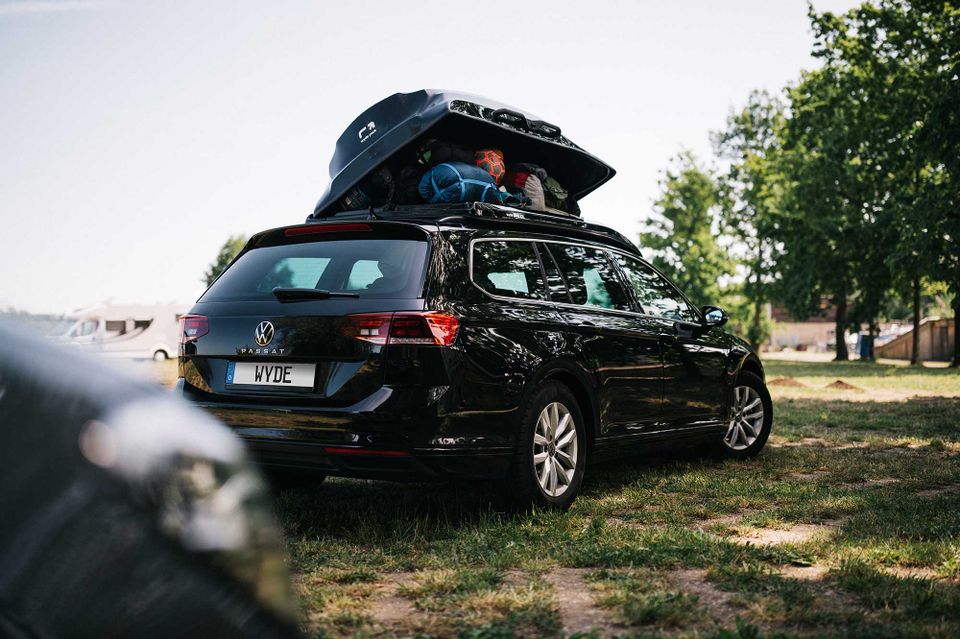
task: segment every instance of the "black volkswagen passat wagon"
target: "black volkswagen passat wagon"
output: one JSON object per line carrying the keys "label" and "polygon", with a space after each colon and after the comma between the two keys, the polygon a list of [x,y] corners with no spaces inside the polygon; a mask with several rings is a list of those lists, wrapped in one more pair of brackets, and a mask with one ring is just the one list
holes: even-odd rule
{"label": "black volkswagen passat wagon", "polygon": [[560,214],[534,214],[492,205],[401,208],[375,218],[367,213],[258,233],[183,319],[179,390],[233,427],[263,464],[331,475],[388,479],[459,478],[506,480],[509,492],[526,504],[566,508],[580,489],[587,462],[642,450],[655,440],[708,441],[723,455],[752,456],[764,446],[771,428],[772,408],[759,359],[742,341],[721,330],[727,316],[717,307],[696,308],[668,280],[641,258],[638,249],[616,231]]}

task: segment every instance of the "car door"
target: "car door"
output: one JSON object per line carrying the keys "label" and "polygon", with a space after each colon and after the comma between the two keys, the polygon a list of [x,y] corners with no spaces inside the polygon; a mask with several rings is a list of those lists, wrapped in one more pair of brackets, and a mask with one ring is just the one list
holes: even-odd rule
{"label": "car door", "polygon": [[472,376],[456,391],[463,395],[465,404],[475,407],[498,408],[519,400],[524,378],[518,371],[534,371],[546,360],[554,358],[560,349],[560,339],[556,334],[558,316],[554,305],[549,302],[538,255],[532,239],[494,237],[479,237],[470,244],[470,286],[480,289],[483,294],[456,296],[461,300],[473,300],[463,308],[464,316],[460,339],[473,364],[465,374]]}
{"label": "car door", "polygon": [[567,332],[596,375],[599,387],[598,398],[601,420],[599,436],[607,438],[623,437],[651,429],[659,421],[662,396],[662,366],[658,332],[635,313],[630,296],[625,288],[607,251],[596,247],[558,242],[546,242],[539,245],[548,283],[561,281],[566,285],[563,289],[551,284],[550,289]]}
{"label": "car door", "polygon": [[662,348],[664,385],[662,411],[663,427],[668,428],[691,428],[714,425],[724,418],[727,401],[724,376],[728,350],[703,323],[701,315],[669,281],[652,267],[641,260],[616,252],[615,259],[643,312],[656,327]]}

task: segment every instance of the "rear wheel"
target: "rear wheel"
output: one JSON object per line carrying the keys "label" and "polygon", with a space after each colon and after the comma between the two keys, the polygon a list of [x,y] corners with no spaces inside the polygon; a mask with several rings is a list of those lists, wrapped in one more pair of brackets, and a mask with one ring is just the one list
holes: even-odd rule
{"label": "rear wheel", "polygon": [[733,389],[733,401],[723,437],[719,448],[725,456],[735,458],[746,458],[757,454],[764,446],[770,434],[772,423],[772,403],[769,393],[760,377],[750,372],[741,372]]}
{"label": "rear wheel", "polygon": [[153,361],[160,362],[166,361],[168,358],[166,351],[162,350],[158,350],[154,352],[152,357]]}
{"label": "rear wheel", "polygon": [[563,510],[570,506],[578,493],[582,482],[586,460],[586,444],[584,423],[577,401],[567,387],[557,382],[547,382],[534,393],[523,413],[508,489],[522,507],[534,506]]}

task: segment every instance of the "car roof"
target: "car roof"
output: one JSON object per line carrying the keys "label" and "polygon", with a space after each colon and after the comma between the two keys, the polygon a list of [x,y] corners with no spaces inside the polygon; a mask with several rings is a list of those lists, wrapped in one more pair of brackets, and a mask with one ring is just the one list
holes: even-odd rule
{"label": "car roof", "polygon": [[506,230],[564,238],[590,241],[610,246],[640,256],[638,247],[617,231],[606,226],[586,221],[576,216],[554,210],[534,211],[495,204],[472,202],[473,203],[398,205],[388,208],[339,212],[326,218],[308,220],[307,224],[341,223],[348,220],[404,222],[423,226],[432,232],[438,229],[469,228],[473,229]]}

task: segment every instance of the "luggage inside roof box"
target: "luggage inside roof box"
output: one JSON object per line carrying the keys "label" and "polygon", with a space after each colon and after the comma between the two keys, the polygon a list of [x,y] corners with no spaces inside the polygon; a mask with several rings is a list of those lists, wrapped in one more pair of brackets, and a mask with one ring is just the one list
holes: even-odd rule
{"label": "luggage inside roof box", "polygon": [[402,158],[413,157],[418,145],[431,138],[462,144],[477,149],[494,147],[503,150],[508,162],[526,162],[541,166],[576,199],[580,199],[614,176],[614,169],[563,136],[560,128],[521,111],[481,97],[445,91],[421,90],[411,93],[397,93],[368,108],[339,137],[329,169],[331,182],[308,219],[323,218],[341,210],[340,201],[358,183],[379,168],[385,166],[397,173],[402,167]]}

